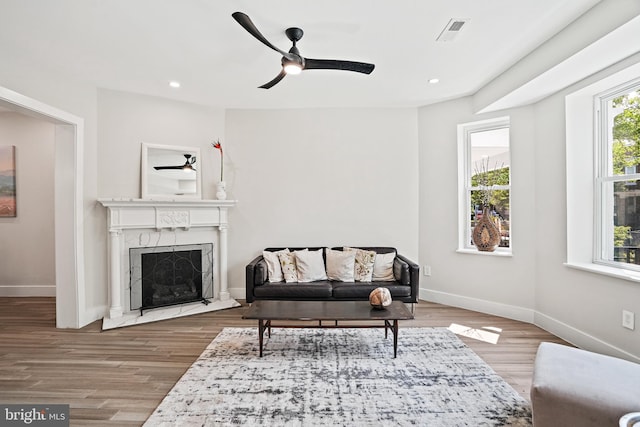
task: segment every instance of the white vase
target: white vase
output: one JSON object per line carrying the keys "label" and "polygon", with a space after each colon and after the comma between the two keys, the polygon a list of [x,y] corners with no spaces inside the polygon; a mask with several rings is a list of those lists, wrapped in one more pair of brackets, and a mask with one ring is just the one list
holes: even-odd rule
{"label": "white vase", "polygon": [[225,200],[227,196],[226,191],[226,183],[223,181],[221,181],[216,184],[216,198],[219,200]]}

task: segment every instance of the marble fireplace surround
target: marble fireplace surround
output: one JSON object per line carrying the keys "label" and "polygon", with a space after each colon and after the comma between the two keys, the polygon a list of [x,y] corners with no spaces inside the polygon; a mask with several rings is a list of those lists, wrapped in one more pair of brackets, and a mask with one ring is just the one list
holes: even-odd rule
{"label": "marble fireplace surround", "polygon": [[[231,298],[228,290],[227,273],[227,252],[228,210],[237,204],[232,200],[153,200],[131,199],[99,199],[98,202],[108,209],[109,253],[109,311],[103,320],[103,330],[145,323],[239,306],[238,302]],[[197,302],[146,311],[141,316],[139,310],[129,310],[130,282],[129,249],[136,248],[161,246],[192,245],[202,243],[213,243],[214,251],[214,297],[208,305]]]}

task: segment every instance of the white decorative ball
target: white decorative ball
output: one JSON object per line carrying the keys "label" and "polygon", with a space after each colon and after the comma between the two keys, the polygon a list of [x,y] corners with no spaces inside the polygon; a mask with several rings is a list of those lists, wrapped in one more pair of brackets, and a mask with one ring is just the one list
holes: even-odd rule
{"label": "white decorative ball", "polygon": [[391,304],[392,298],[389,289],[382,287],[380,287],[375,289],[370,293],[369,298],[370,304],[375,308],[379,309],[383,309]]}

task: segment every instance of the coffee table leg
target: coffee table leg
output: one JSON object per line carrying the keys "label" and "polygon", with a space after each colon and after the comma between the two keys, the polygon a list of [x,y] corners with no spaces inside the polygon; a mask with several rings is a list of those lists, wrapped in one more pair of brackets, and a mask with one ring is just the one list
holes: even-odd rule
{"label": "coffee table leg", "polygon": [[398,357],[397,356],[397,350],[398,330],[398,320],[394,320],[393,323],[394,344],[394,358]]}
{"label": "coffee table leg", "polygon": [[259,332],[259,357],[262,357],[263,353],[263,338],[265,326],[264,328],[264,320],[260,319],[259,320],[259,326],[258,324]]}

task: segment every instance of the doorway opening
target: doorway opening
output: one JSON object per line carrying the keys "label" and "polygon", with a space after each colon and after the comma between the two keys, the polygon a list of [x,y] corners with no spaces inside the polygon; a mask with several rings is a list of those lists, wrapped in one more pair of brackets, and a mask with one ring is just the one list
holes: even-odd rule
{"label": "doorway opening", "polygon": [[53,123],[55,127],[55,152],[54,156],[55,192],[54,211],[56,309],[56,327],[61,328],[80,328],[91,320],[86,318],[84,280],[83,233],[83,165],[84,119],[0,86],[0,105],[14,111]]}

